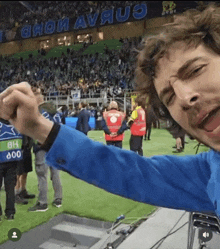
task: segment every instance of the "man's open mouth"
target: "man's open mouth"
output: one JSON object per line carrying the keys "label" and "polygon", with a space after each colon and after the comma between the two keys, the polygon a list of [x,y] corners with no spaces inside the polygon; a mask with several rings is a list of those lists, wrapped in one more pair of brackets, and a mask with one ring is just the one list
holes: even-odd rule
{"label": "man's open mouth", "polygon": [[220,107],[217,108],[213,110],[205,116],[201,123],[198,126],[198,128],[203,129],[208,132],[211,132],[215,130],[220,124]]}

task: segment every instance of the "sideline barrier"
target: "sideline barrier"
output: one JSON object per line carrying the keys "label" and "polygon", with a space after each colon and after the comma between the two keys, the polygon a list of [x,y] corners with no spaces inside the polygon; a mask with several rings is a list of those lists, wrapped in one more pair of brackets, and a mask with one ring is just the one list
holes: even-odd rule
{"label": "sideline barrier", "polygon": [[[66,125],[67,125],[73,128],[76,128],[76,124],[78,119],[77,117],[66,117],[65,119]],[[90,124],[91,129],[95,129],[96,126],[96,122],[95,117],[90,117],[89,122],[89,126]]]}

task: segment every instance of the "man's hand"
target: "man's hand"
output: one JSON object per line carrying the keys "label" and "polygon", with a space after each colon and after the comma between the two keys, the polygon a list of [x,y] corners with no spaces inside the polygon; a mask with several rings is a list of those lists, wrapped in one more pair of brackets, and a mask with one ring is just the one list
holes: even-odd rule
{"label": "man's hand", "polygon": [[35,95],[32,90],[30,85],[26,81],[21,83],[12,85],[13,86],[8,87],[5,91],[0,94],[0,117],[4,119],[9,121],[20,133],[28,136],[39,141],[42,144],[45,140],[53,126],[53,122],[46,119],[41,115],[38,109],[38,103]]}
{"label": "man's hand", "polygon": [[134,120],[131,118],[130,117],[127,123],[127,126],[130,127],[131,127],[132,123],[133,125]]}
{"label": "man's hand", "polygon": [[109,135],[112,137],[116,137],[117,135],[117,133],[115,132],[113,132]]}

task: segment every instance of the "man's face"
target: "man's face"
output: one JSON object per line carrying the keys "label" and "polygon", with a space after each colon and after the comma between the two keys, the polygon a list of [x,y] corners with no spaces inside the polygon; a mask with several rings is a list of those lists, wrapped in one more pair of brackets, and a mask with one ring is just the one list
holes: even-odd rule
{"label": "man's face", "polygon": [[159,68],[157,77],[155,80],[155,87],[161,101],[162,101],[169,111],[174,120],[191,135],[201,142],[216,150],[220,151],[220,56],[210,51],[202,45],[200,45],[196,48],[187,48],[183,42],[176,42],[169,51],[169,59],[166,55],[158,61]]}

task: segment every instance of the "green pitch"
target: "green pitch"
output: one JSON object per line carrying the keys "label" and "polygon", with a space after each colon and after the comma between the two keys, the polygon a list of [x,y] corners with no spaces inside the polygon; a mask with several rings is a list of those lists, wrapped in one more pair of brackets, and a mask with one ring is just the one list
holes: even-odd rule
{"label": "green pitch", "polygon": [[[3,220],[0,224],[0,244],[4,243],[8,239],[7,235],[9,230],[12,228],[18,228],[23,233],[47,221],[53,217],[61,213],[65,213],[106,221],[114,221],[119,215],[124,214],[129,221],[132,222],[141,217],[146,216],[155,210],[153,206],[137,202],[114,195],[84,182],[71,176],[64,172],[60,173],[63,189],[63,206],[60,208],[56,208],[51,205],[53,198],[53,193],[52,182],[50,181],[48,175],[48,197],[49,209],[45,212],[28,212],[27,209],[35,204],[36,198],[29,201],[29,205],[16,205],[16,212],[14,221]],[[150,141],[143,141],[143,145],[144,155],[147,156],[167,154],[172,154],[173,149],[171,147],[175,145],[175,141],[167,131],[163,129],[153,129],[152,132]],[[33,172],[28,174],[27,185],[27,190],[32,193],[38,195],[37,184],[37,179],[34,164],[34,154],[33,157]],[[176,155],[195,154],[197,142],[187,139],[188,144],[186,144],[185,152]],[[89,131],[89,137],[100,142],[105,143],[103,131]],[[124,149],[129,150],[129,145],[130,131],[126,131],[123,145]],[[0,193],[3,210],[5,209],[5,192],[3,189]],[[199,152],[209,150],[204,146],[200,146]]]}

